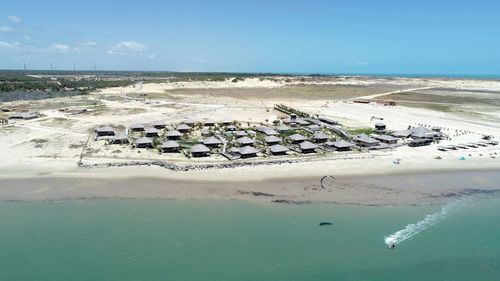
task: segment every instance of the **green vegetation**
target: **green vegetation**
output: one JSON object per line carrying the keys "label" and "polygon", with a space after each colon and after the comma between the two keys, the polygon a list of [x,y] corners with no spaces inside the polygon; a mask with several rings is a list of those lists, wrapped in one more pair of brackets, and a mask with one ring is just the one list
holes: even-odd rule
{"label": "green vegetation", "polygon": [[373,133],[374,131],[374,129],[369,127],[361,127],[359,128],[346,128],[346,131],[350,134],[352,135],[365,134],[369,135]]}
{"label": "green vegetation", "polygon": [[105,78],[99,79],[95,76],[77,76],[73,75],[57,76],[53,77],[40,74],[34,74],[28,72],[0,71],[0,102],[20,100],[35,100],[60,97],[80,95],[84,95],[93,90],[101,88],[132,85],[134,81],[130,79]]}

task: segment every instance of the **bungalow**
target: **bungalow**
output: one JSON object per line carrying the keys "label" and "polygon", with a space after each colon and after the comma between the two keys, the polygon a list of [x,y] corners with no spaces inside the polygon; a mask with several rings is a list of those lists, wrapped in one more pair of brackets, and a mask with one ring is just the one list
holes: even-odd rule
{"label": "bungalow", "polygon": [[195,144],[191,149],[191,156],[194,157],[201,157],[208,156],[210,152],[210,149],[206,146],[203,144]]}
{"label": "bungalow", "polygon": [[245,158],[256,157],[258,152],[259,152],[257,149],[251,146],[244,146],[239,149],[239,152],[241,156],[241,158]]}
{"label": "bungalow", "polygon": [[226,125],[226,130],[229,131],[236,131],[237,129],[238,128],[234,125],[228,125],[227,127]]}
{"label": "bungalow", "polygon": [[273,155],[283,155],[287,154],[287,153],[289,149],[286,147],[279,144],[276,144],[269,147],[269,152]]}
{"label": "bungalow", "polygon": [[379,131],[383,131],[386,130],[386,124],[382,123],[383,122],[379,122],[375,124],[375,130]]}
{"label": "bungalow", "polygon": [[312,124],[312,125],[307,126],[308,129],[312,131],[317,131],[321,130],[321,126],[316,124]]}
{"label": "bungalow", "polygon": [[362,147],[369,147],[376,146],[380,144],[380,142],[375,139],[372,138],[365,134],[362,134],[355,136],[353,139],[355,143]]}
{"label": "bungalow", "polygon": [[263,126],[257,126],[256,129],[256,131],[264,134],[268,136],[273,135],[277,135],[278,133],[273,129],[269,127]]}
{"label": "bungalow", "polygon": [[242,137],[248,135],[247,132],[243,131],[235,131],[234,134],[236,137]]}
{"label": "bungalow", "polygon": [[418,139],[410,141],[408,144],[408,146],[412,147],[416,147],[430,145],[432,143],[432,139],[424,138],[420,139]]}
{"label": "bungalow", "polygon": [[127,135],[123,134],[117,134],[113,136],[107,141],[111,144],[124,144],[128,143],[128,139]]}
{"label": "bungalow", "polygon": [[180,131],[176,130],[170,130],[172,131],[168,131],[165,135],[168,140],[179,140],[181,138],[182,134]]}
{"label": "bungalow", "polygon": [[272,145],[279,144],[282,140],[281,138],[274,136],[266,136],[264,139],[265,143],[268,145]]}
{"label": "bungalow", "polygon": [[166,126],[164,122],[162,121],[156,121],[152,123],[152,127],[156,128],[157,129],[164,129]]}
{"label": "bungalow", "polygon": [[321,122],[331,125],[338,125],[338,122],[334,120],[327,118],[322,117],[318,118]]}
{"label": "bungalow", "polygon": [[303,154],[310,153],[315,153],[318,146],[308,141],[305,141],[301,143],[300,142],[299,146],[301,153],[305,153]]}
{"label": "bungalow", "polygon": [[425,127],[418,127],[411,129],[411,137],[414,139],[440,139],[444,136],[443,135],[441,132],[437,132]]}
{"label": "bungalow", "polygon": [[143,124],[135,124],[129,127],[130,131],[135,132],[141,131],[145,131],[145,125]]}
{"label": "bungalow", "polygon": [[227,126],[233,124],[234,122],[234,120],[226,119],[223,120],[218,123],[222,125],[224,126]]}
{"label": "bungalow", "polygon": [[218,147],[223,143],[220,139],[213,136],[212,136],[203,140],[203,144],[208,147]]}
{"label": "bungalow", "polygon": [[168,141],[162,143],[161,147],[161,151],[167,153],[179,152],[180,148],[180,146],[177,142],[172,140],[168,140]]}
{"label": "bungalow", "polygon": [[206,126],[213,126],[215,125],[215,121],[208,119],[207,119],[203,121],[203,125]]}
{"label": "bungalow", "polygon": [[327,144],[331,147],[335,148],[336,151],[350,151],[351,149],[354,145],[353,143],[345,141],[346,140],[340,140]]}
{"label": "bungalow", "polygon": [[373,138],[383,143],[390,144],[396,144],[398,140],[398,138],[392,136],[386,135],[372,135]]}
{"label": "bungalow", "polygon": [[190,131],[191,129],[191,127],[189,125],[185,124],[181,124],[176,127],[176,130],[182,133],[186,133]]}
{"label": "bungalow", "polygon": [[245,136],[246,137],[242,137],[238,139],[237,138],[237,142],[238,142],[240,146],[246,146],[253,145],[255,142],[255,140]]}
{"label": "bungalow", "polygon": [[294,134],[290,136],[289,135],[289,139],[290,139],[292,143],[299,143],[305,141],[307,138],[304,136],[300,134]]}
{"label": "bungalow", "polygon": [[327,141],[328,141],[328,134],[327,136],[324,132],[318,131],[314,133],[312,139],[313,137],[313,141],[317,143],[323,143]]}
{"label": "bungalow", "polygon": [[135,141],[135,147],[138,148],[152,148],[153,146],[153,140],[151,138],[145,137],[141,137]]}
{"label": "bungalow", "polygon": [[114,129],[112,127],[108,126],[104,126],[100,127],[97,127],[95,130],[96,137],[107,136],[114,136],[115,134]]}
{"label": "bungalow", "polygon": [[410,136],[412,132],[411,130],[400,130],[402,131],[397,131],[392,134],[394,137],[401,138],[406,138],[410,137]]}
{"label": "bungalow", "polygon": [[284,133],[290,131],[291,128],[290,127],[285,125],[281,125],[281,126],[276,127],[276,131],[280,133]]}
{"label": "bungalow", "polygon": [[158,137],[159,130],[153,127],[149,128],[147,128],[144,133],[145,136],[148,137]]}

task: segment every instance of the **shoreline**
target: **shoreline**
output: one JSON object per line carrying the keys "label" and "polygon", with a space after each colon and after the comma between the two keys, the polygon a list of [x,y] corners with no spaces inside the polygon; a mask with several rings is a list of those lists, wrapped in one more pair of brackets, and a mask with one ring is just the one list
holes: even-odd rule
{"label": "shoreline", "polygon": [[0,184],[0,201],[53,201],[76,200],[121,199],[162,199],[185,200],[195,199],[218,200],[236,200],[293,204],[326,203],[372,206],[416,205],[441,204],[455,198],[480,194],[493,195],[500,194],[500,176],[497,170],[441,171],[404,173],[385,175],[343,176],[325,179],[323,183],[324,190],[321,186],[321,177],[302,177],[276,178],[248,181],[233,181],[221,180],[217,181],[187,180],[163,177],[129,175],[118,177],[112,175],[96,177],[92,175],[57,175],[30,177],[2,177]]}

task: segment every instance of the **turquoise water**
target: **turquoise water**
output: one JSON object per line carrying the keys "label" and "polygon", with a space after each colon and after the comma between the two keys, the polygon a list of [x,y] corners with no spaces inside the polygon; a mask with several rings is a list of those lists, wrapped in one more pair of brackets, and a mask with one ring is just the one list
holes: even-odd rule
{"label": "turquoise water", "polygon": [[[38,202],[34,203],[16,202],[0,202],[0,280],[120,280],[403,280],[500,280],[500,200],[492,199],[469,202],[435,224],[400,244],[392,251],[384,243],[384,237],[404,228],[408,224],[420,221],[428,214],[439,212],[442,206],[414,207],[370,207],[327,204],[293,205],[223,201],[115,200],[67,201],[60,203]],[[332,226],[318,226],[321,221],[333,222]]]}

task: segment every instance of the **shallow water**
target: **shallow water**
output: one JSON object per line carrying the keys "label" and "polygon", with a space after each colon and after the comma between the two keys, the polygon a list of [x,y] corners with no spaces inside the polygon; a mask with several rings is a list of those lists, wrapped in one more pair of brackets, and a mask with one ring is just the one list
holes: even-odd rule
{"label": "shallow water", "polygon": [[[447,217],[397,245],[396,249],[390,251],[384,243],[384,237],[441,210],[443,206],[411,207],[374,207],[327,204],[291,205],[234,201],[170,200],[103,200],[65,201],[61,203],[37,202],[33,203],[15,202],[0,202],[0,280],[236,280],[500,280],[500,201],[496,199],[481,199],[466,204]],[[332,226],[319,226],[319,222],[333,222]]]}

